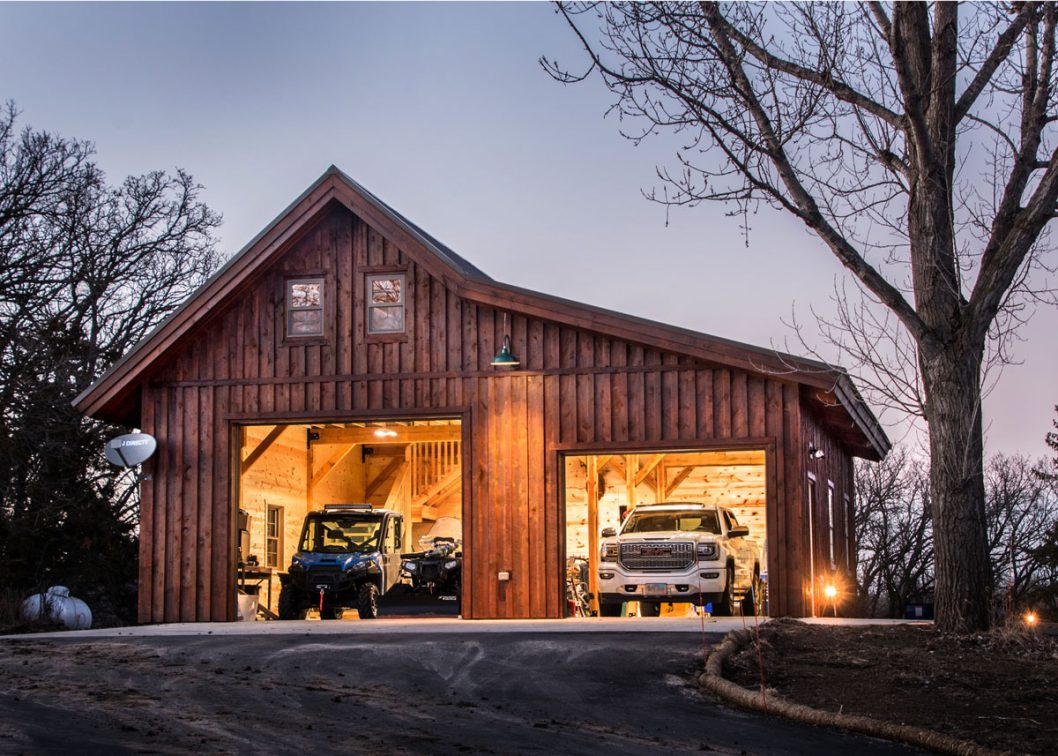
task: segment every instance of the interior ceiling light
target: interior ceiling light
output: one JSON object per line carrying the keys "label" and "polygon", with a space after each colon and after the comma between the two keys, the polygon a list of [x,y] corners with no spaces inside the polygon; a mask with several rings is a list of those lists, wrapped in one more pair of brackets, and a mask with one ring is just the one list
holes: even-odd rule
{"label": "interior ceiling light", "polygon": [[374,431],[374,435],[379,438],[393,438],[398,435],[396,431],[391,429],[385,428],[379,428]]}
{"label": "interior ceiling light", "polygon": [[520,366],[520,360],[512,354],[510,343],[510,336],[506,333],[507,327],[507,316],[505,312],[504,317],[504,334],[501,349],[491,361],[491,365],[495,367],[509,367],[514,368]]}

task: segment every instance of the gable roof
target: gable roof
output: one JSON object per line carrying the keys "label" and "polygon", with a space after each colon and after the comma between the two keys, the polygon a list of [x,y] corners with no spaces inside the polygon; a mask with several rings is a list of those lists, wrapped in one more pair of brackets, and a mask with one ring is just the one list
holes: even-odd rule
{"label": "gable roof", "polygon": [[327,171],[161,323],[74,400],[75,407],[86,415],[121,422],[138,406],[138,388],[152,365],[279,256],[335,202],[347,208],[404,250],[420,251],[413,258],[457,295],[471,301],[682,354],[708,362],[796,383],[814,390],[807,395],[855,454],[878,460],[888,452],[891,443],[843,369],[812,360],[589,305],[497,282],[332,165]]}

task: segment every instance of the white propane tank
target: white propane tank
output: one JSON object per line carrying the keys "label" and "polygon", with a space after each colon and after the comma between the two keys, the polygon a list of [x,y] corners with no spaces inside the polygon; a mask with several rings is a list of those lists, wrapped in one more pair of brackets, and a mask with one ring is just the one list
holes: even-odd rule
{"label": "white propane tank", "polygon": [[31,622],[38,621],[45,617],[71,630],[90,629],[92,622],[92,613],[84,601],[70,596],[68,587],[62,586],[52,586],[43,596],[38,593],[27,598],[22,605],[22,615],[25,620]]}

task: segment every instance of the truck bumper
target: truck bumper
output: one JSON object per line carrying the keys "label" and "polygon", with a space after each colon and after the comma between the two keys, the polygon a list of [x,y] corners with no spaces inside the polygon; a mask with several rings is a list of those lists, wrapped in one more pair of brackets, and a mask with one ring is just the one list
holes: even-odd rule
{"label": "truck bumper", "polygon": [[703,603],[711,601],[724,592],[727,571],[719,565],[711,563],[707,566],[699,566],[693,570],[675,575],[670,573],[662,575],[629,573],[616,566],[611,568],[608,564],[599,570],[598,594],[601,600],[609,602],[628,601],[651,601],[665,603]]}

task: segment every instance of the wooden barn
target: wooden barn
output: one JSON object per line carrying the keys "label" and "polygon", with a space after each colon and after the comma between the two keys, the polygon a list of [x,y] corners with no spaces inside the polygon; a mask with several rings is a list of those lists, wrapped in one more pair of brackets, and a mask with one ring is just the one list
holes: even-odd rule
{"label": "wooden barn", "polygon": [[[279,575],[291,561],[305,513],[331,503],[368,502],[404,513],[405,538],[416,538],[444,519],[461,527],[464,564],[462,615],[467,618],[557,618],[566,616],[566,559],[595,557],[600,530],[636,504],[664,501],[714,501],[731,507],[765,555],[770,615],[805,616],[818,610],[821,581],[850,576],[854,563],[852,459],[880,459],[888,450],[888,440],[845,372],[819,363],[502,284],[492,279],[332,167],[230,262],[75,402],[84,414],[156,436],[159,451],[144,467],[140,529],[140,622],[234,620],[238,593],[252,577],[262,609],[274,611]],[[493,358],[506,348],[518,364],[496,365]]]}

